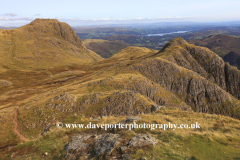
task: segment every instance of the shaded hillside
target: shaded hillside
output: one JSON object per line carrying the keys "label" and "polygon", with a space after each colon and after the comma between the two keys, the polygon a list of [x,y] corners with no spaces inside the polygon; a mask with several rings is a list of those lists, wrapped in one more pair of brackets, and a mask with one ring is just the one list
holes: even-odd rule
{"label": "shaded hillside", "polygon": [[[223,58],[226,55],[231,52],[235,52],[236,54],[240,54],[240,39],[239,37],[222,34],[218,34],[216,35],[210,36],[204,39],[200,40],[189,40],[189,43],[196,44],[194,45],[206,47],[210,49],[214,52],[218,54],[219,56]],[[238,66],[240,65],[240,62],[237,62],[233,59],[237,57],[235,57],[232,53],[223,59],[225,60],[225,61],[230,63],[231,65]]]}
{"label": "shaded hillside", "polygon": [[110,41],[98,39],[85,39],[83,42],[86,47],[91,50],[95,52],[101,56],[101,57],[106,58],[107,58],[116,53],[122,49],[123,49],[129,46],[129,44],[125,43],[126,42],[115,40],[117,41]]}
{"label": "shaded hillside", "polygon": [[149,49],[144,47],[140,47],[130,46],[121,50],[117,53],[113,55],[108,59],[110,60],[114,59],[117,60],[132,60],[140,58],[143,58],[150,55],[157,53],[157,50]]}
{"label": "shaded hillside", "polygon": [[229,64],[230,64],[237,67],[239,70],[240,68],[240,52],[236,53],[238,52],[232,51],[230,52],[223,57],[223,59],[225,62],[229,62]]}
{"label": "shaded hillside", "polygon": [[1,48],[0,52],[1,58],[0,57],[1,70],[6,69],[37,69],[69,65],[94,62],[102,59],[101,57],[92,51],[87,49],[79,38],[73,30],[68,24],[61,22],[57,20],[45,19],[36,19],[36,20],[24,26],[17,29],[9,30],[0,30],[0,44]]}

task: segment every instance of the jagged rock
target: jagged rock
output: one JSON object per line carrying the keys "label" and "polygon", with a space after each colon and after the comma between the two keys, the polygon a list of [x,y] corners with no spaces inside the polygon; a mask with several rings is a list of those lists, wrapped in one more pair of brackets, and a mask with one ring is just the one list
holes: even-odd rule
{"label": "jagged rock", "polygon": [[227,91],[233,95],[240,100],[240,71],[235,67],[229,65],[229,63],[226,63],[225,67],[226,81]]}
{"label": "jagged rock", "polygon": [[145,157],[141,157],[140,160],[147,160],[147,158]]}
{"label": "jagged rock", "polygon": [[135,116],[131,116],[129,117],[124,120],[123,120],[120,122],[118,123],[122,123],[125,124],[125,123],[137,121],[141,119],[141,117]]}
{"label": "jagged rock", "polygon": [[12,85],[12,82],[10,82],[6,80],[0,80],[0,87]]}
{"label": "jagged rock", "polygon": [[146,145],[156,145],[158,142],[155,138],[148,134],[137,134],[136,136],[132,137],[130,141],[128,143],[128,147],[136,147]]}
{"label": "jagged rock", "polygon": [[46,127],[42,133],[40,134],[43,135],[45,133],[49,132],[50,129],[52,125],[51,124],[47,126]]}
{"label": "jagged rock", "polygon": [[78,135],[76,136],[72,136],[72,141],[65,147],[66,153],[65,159],[69,159],[74,160],[80,158],[82,156],[86,156],[83,154],[86,154],[86,151],[89,145],[88,143],[84,143],[84,140],[90,139],[91,135]]}
{"label": "jagged rock", "polygon": [[126,146],[122,146],[119,148],[121,153],[125,153],[125,151],[129,148]]}
{"label": "jagged rock", "polygon": [[[94,134],[82,135],[72,136],[72,141],[65,147],[66,153],[65,159],[69,159],[73,160],[86,157],[88,158],[90,157],[92,153],[88,150],[89,147],[93,146],[94,155],[98,156],[105,155],[109,155],[115,148],[120,142],[117,140],[119,140],[119,136],[118,134],[114,134],[109,133],[105,134],[101,134],[99,135]],[[91,142],[88,142],[87,144],[86,140],[92,141],[92,144],[90,146]]]}
{"label": "jagged rock", "polygon": [[99,121],[99,119],[98,118],[94,118],[91,120],[95,121]]}
{"label": "jagged rock", "polygon": [[131,158],[132,157],[128,154],[123,154],[122,156],[122,160],[130,160]]}
{"label": "jagged rock", "polygon": [[[172,45],[166,45],[166,47],[159,52],[163,54],[165,54],[163,52],[168,48],[171,46],[176,46],[176,48],[171,48],[173,53],[174,52],[176,53],[166,58],[166,59],[195,72],[199,74],[203,77],[214,83],[215,83],[223,89],[227,91],[231,94],[235,96],[236,98],[240,99],[240,71],[236,68],[232,66],[229,65],[229,63],[224,63],[223,59],[220,57],[215,53],[211,51],[207,48],[196,46],[189,44],[181,38],[176,38],[169,42]],[[180,41],[182,42],[180,43],[176,43]]]}
{"label": "jagged rock", "polygon": [[187,70],[171,62],[158,57],[153,59],[146,59],[127,67],[127,70],[134,71],[138,71],[140,72],[151,80],[157,83],[168,90],[176,94],[181,96],[184,101],[191,106],[194,111],[200,112],[221,114],[235,116],[233,111],[236,106],[236,104],[230,95],[219,86],[209,81],[193,71]]}
{"label": "jagged rock", "polygon": [[119,135],[117,134],[113,134],[109,133],[111,134],[103,134],[98,136],[96,141],[94,141],[95,146],[94,147],[94,151],[97,156],[104,155],[102,154],[108,155],[112,152],[115,147],[121,142],[118,141]]}
{"label": "jagged rock", "polygon": [[77,98],[75,95],[66,93],[64,93],[66,92],[62,93],[58,95],[53,98],[51,98],[46,106],[49,108],[54,108],[62,112],[73,112],[77,109],[75,109]]}
{"label": "jagged rock", "polygon": [[135,116],[131,116],[127,118],[126,117],[126,122],[130,122],[137,121],[141,119],[141,117]]}
{"label": "jagged rock", "polygon": [[152,104],[151,111],[151,112],[155,112],[163,108],[167,108],[165,106],[153,105]]}

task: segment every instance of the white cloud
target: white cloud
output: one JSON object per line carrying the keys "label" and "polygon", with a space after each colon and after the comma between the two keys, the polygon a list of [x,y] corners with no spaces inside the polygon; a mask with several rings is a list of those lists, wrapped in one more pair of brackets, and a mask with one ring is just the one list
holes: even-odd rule
{"label": "white cloud", "polygon": [[31,21],[35,19],[36,18],[29,17],[25,17],[15,18],[1,17],[0,16],[0,21],[11,21],[22,20]]}
{"label": "white cloud", "polygon": [[10,16],[13,17],[18,15],[13,13],[12,13],[3,14],[6,16]]}
{"label": "white cloud", "polygon": [[[56,17],[54,18],[62,21],[124,21],[141,20],[158,20],[175,19],[188,19],[192,17],[167,17],[151,18],[142,18],[126,19],[120,19],[122,18],[116,19],[109,18],[95,19],[88,19],[72,18],[62,18]],[[34,17],[24,17],[14,18],[4,17],[0,17],[0,21],[15,21],[20,20],[31,21],[35,19]],[[41,15],[39,14],[34,14],[37,15]]]}

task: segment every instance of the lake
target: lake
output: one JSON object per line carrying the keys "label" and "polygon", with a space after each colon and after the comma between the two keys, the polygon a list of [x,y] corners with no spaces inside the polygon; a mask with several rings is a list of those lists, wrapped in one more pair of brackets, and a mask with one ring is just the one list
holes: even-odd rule
{"label": "lake", "polygon": [[163,36],[169,34],[177,34],[189,32],[190,31],[178,31],[176,32],[165,33],[153,34],[149,34],[145,36]]}

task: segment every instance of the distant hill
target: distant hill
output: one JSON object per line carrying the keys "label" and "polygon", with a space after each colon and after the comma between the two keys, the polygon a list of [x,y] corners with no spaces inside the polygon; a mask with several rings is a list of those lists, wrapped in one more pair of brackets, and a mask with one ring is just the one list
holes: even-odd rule
{"label": "distant hill", "polygon": [[116,53],[122,49],[123,49],[129,46],[130,45],[122,41],[117,40],[113,41],[104,40],[98,39],[85,39],[83,42],[84,45],[89,49],[95,52],[101,56],[101,57],[106,58],[107,58]]}
{"label": "distant hill", "polygon": [[239,53],[232,51],[230,52],[226,55],[223,57],[223,59],[225,62],[229,62],[229,64],[230,64],[237,67],[239,70],[240,68],[240,53]]}
{"label": "distant hill", "polygon": [[17,29],[7,30],[0,30],[0,47],[1,45],[0,54],[0,71],[3,71],[7,69],[39,69],[53,67],[66,66],[71,66],[75,64],[85,64],[103,59],[101,57],[92,51],[87,49],[83,44],[81,39],[77,36],[73,29],[67,24],[53,19],[37,19],[30,23]]}
{"label": "distant hill", "polygon": [[223,34],[215,34],[217,35],[210,36],[204,39],[200,40],[189,40],[189,44],[190,43],[200,46],[206,47],[210,49],[224,59],[224,61],[228,62],[232,65],[239,67],[240,65],[240,61],[236,59],[235,59],[240,53],[240,38],[236,36],[232,36]]}

